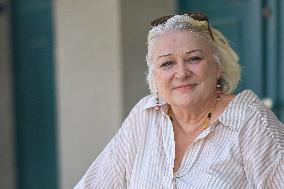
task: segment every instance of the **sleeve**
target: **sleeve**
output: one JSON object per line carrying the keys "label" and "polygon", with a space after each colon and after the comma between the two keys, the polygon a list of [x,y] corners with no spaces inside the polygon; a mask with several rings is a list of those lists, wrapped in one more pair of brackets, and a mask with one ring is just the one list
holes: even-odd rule
{"label": "sleeve", "polygon": [[126,188],[126,167],[128,148],[128,136],[129,120],[132,118],[129,116],[124,122],[119,130],[109,143],[101,153],[90,166],[85,174],[79,182],[74,188],[75,189],[115,189]]}
{"label": "sleeve", "polygon": [[283,189],[284,187],[284,159],[282,154],[282,157],[277,161],[275,163],[271,168],[267,175],[263,180],[264,181],[260,183],[260,187],[258,188],[269,189]]}
{"label": "sleeve", "polygon": [[279,122],[272,112],[268,110],[266,112],[262,113],[251,111],[244,121],[244,124],[241,129],[239,138],[240,140],[240,149],[242,154],[243,160],[244,171],[247,177],[248,183],[252,188],[263,189],[283,189],[284,187],[284,125]]}

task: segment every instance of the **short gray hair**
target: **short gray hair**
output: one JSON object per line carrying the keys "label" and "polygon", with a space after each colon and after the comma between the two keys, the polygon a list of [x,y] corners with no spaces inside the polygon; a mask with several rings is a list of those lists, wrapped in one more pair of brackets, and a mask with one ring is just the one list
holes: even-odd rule
{"label": "short gray hair", "polygon": [[214,38],[214,42],[211,37],[208,29],[206,21],[199,21],[194,19],[187,15],[175,15],[169,19],[164,23],[151,28],[148,33],[147,41],[148,47],[148,52],[146,56],[146,60],[148,68],[147,76],[147,80],[151,94],[156,94],[157,90],[154,78],[154,68],[152,60],[152,49],[155,39],[160,36],[169,31],[175,31],[188,30],[198,35],[206,38],[210,47],[212,48],[213,52],[213,56],[221,71],[221,76],[222,92],[226,94],[231,94],[236,88],[240,79],[241,69],[239,63],[239,57],[231,47],[228,41],[221,32],[211,27],[212,34]]}

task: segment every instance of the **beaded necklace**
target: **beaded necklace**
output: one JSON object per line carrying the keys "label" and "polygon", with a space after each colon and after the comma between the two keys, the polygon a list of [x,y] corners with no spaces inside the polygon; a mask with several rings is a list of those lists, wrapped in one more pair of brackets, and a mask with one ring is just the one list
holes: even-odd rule
{"label": "beaded necklace", "polygon": [[220,99],[218,97],[217,99],[213,106],[209,109],[206,120],[205,121],[203,127],[203,131],[207,129],[208,128],[209,122],[212,116],[212,114],[215,108],[217,103]]}
{"label": "beaded necklace", "polygon": [[[220,99],[219,96],[216,101],[209,109],[207,114],[206,119],[203,125],[203,131],[207,129],[209,124],[209,122],[212,116],[212,114],[215,108],[217,103]],[[169,108],[168,113],[170,119],[173,124],[172,112],[171,108]]]}

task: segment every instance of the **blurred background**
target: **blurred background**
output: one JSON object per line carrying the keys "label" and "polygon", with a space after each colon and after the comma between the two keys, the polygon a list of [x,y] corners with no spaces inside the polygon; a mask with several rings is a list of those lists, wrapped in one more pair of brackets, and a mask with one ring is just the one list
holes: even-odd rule
{"label": "blurred background", "polygon": [[142,97],[149,94],[145,78],[146,66],[145,58],[146,52],[146,37],[150,22],[160,16],[191,11],[203,11],[209,16],[210,24],[223,32],[230,40],[232,46],[240,56],[240,62],[242,66],[242,79],[238,91],[249,88],[270,103],[272,110],[284,122],[284,0],[278,0],[115,0],[0,0],[0,189],[64,189],[73,188],[91,163],[118,129],[133,105]]}

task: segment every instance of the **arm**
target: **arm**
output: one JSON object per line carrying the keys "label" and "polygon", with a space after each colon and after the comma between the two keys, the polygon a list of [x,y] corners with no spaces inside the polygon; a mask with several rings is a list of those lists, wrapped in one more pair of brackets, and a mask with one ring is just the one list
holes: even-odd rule
{"label": "arm", "polygon": [[277,188],[282,189],[284,188],[284,157],[283,155],[279,157],[279,160],[276,160],[274,164],[275,165],[272,165],[270,170],[267,173],[266,177],[264,177],[263,181],[260,183],[259,188],[270,189],[268,188],[279,189]]}
{"label": "arm", "polygon": [[122,126],[113,138],[101,153],[95,160],[89,168],[83,177],[75,187],[75,189],[85,189],[98,188],[103,189],[122,188],[126,188],[126,180],[125,176],[126,172],[125,173],[126,162],[128,150],[128,139],[129,117],[125,121]]}
{"label": "arm", "polygon": [[244,125],[243,125],[239,135],[241,152],[242,152],[243,160],[244,171],[247,177],[249,184],[254,188],[273,188],[277,189],[284,188],[284,127],[277,119],[269,110],[257,111],[253,109],[248,111],[248,115],[244,118]]}

